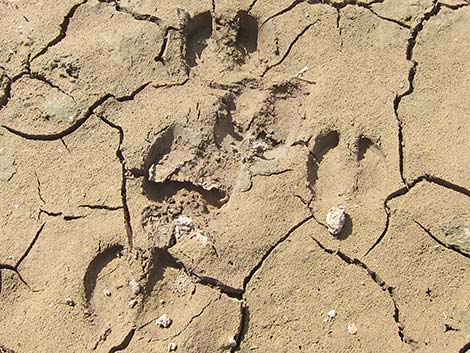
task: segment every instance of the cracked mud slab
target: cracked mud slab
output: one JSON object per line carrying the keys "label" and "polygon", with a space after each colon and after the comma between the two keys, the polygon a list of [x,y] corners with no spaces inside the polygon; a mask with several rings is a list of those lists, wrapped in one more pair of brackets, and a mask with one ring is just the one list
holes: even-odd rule
{"label": "cracked mud slab", "polygon": [[461,99],[460,93],[469,90],[468,67],[464,63],[467,59],[470,52],[470,47],[466,39],[470,29],[468,20],[470,8],[466,7],[456,10],[452,10],[444,7],[436,15],[429,19],[422,31],[418,35],[413,58],[418,64],[414,81],[414,90],[409,96],[405,97],[399,111],[399,115],[403,122],[404,141],[405,177],[409,180],[426,173],[439,176],[469,189],[468,173],[469,145],[467,137],[470,133],[468,121],[469,112],[468,103]]}
{"label": "cracked mud slab", "polygon": [[[119,331],[125,322],[124,318],[112,318],[97,311],[87,318],[85,311],[86,303],[83,282],[89,264],[101,249],[124,242],[125,237],[120,230],[122,217],[119,212],[95,211],[84,218],[68,221],[54,217],[47,219],[45,227],[18,268],[19,272],[30,288],[19,281],[18,276],[9,272],[3,279],[1,318],[5,325],[2,335],[2,342],[8,347],[23,351],[34,351],[40,338],[42,351],[54,350],[58,343],[55,338],[62,337],[62,349],[69,351],[81,350],[95,335],[100,328],[101,321],[114,321],[114,331]],[[124,313],[128,313],[127,300],[119,302],[120,306],[105,308],[112,312],[124,308]],[[76,305],[70,306],[65,303],[66,298],[71,298]],[[121,291],[129,290],[128,297],[133,293],[125,285]],[[22,336],[21,343],[16,337]],[[31,324],[25,325],[25,320]],[[112,293],[117,296],[116,290]],[[121,339],[117,333],[117,339]]]}
{"label": "cracked mud slab", "polygon": [[[59,35],[64,19],[81,1],[76,0],[70,1],[62,1],[48,0],[39,2],[2,0],[0,3],[0,13],[4,14],[0,17],[0,25],[2,29],[2,35],[0,38],[0,66],[4,68],[8,76],[12,78],[19,74],[27,65],[30,58],[35,56],[40,52],[46,48],[51,39]],[[47,20],[44,20],[44,11],[51,8],[55,10],[47,12]]]}
{"label": "cracked mud slab", "polygon": [[[382,279],[394,288],[394,296],[398,304],[400,320],[404,328],[404,335],[414,349],[420,352],[453,351],[458,352],[468,341],[470,333],[469,298],[464,293],[468,291],[469,257],[465,250],[465,240],[469,236],[464,232],[468,219],[468,196],[464,196],[454,191],[427,183],[416,185],[409,194],[392,202],[391,227],[382,241],[366,258],[367,263],[382,275]],[[431,207],[423,208],[419,206],[426,203]]]}
{"label": "cracked mud slab", "polygon": [[[468,170],[469,150],[468,56],[469,4],[466,0],[263,1],[259,0],[166,2],[117,0],[49,1],[33,2],[0,0],[0,191],[0,352],[169,352],[311,352],[469,352],[470,325],[468,293],[470,230]],[[331,207],[345,208],[345,225],[335,237],[327,231],[326,216]],[[166,328],[156,324],[162,314],[172,319]]]}
{"label": "cracked mud slab", "polygon": [[[249,310],[247,332],[241,344],[245,349],[256,346],[265,351],[332,351],[371,352],[380,351],[383,345],[389,347],[389,351],[404,352],[412,351],[397,336],[398,327],[393,317],[394,305],[388,293],[372,280],[365,270],[360,267],[345,262],[333,254],[326,253],[312,238],[317,237],[324,230],[312,220],[294,232],[289,239],[277,248],[256,274],[247,287],[246,302]],[[358,333],[352,334],[348,332],[348,325],[356,327]],[[331,310],[336,310],[336,316],[330,318],[327,313]]]}
{"label": "cracked mud slab", "polygon": [[74,98],[57,88],[52,87],[48,83],[35,79],[24,77],[12,84],[11,89],[9,102],[2,112],[3,118],[2,123],[15,130],[23,132],[30,135],[46,135],[60,132],[70,127],[79,119],[82,114]]}

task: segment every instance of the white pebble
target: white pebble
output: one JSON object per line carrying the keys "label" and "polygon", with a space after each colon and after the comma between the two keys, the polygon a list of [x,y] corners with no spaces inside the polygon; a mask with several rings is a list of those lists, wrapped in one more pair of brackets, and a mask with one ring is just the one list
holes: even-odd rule
{"label": "white pebble", "polygon": [[135,299],[133,299],[129,301],[128,305],[130,308],[134,308],[137,304],[139,302]]}
{"label": "white pebble", "polygon": [[168,349],[167,347],[168,352],[176,351],[177,350],[177,346],[176,343],[170,342],[168,345]]}
{"label": "white pebble", "polygon": [[74,300],[70,298],[66,298],[65,300],[65,304],[66,304],[72,307],[76,305],[75,304]]}
{"label": "white pebble", "polygon": [[175,223],[174,232],[176,239],[182,238],[181,237],[185,234],[186,234],[190,232],[194,229],[194,225],[192,219],[186,216],[182,215],[181,215],[176,219]]}
{"label": "white pebble", "polygon": [[161,327],[163,328],[167,328],[171,325],[173,321],[172,320],[167,314],[163,314],[156,320],[156,324]]}
{"label": "white pebble", "polygon": [[326,217],[326,222],[328,229],[329,232],[333,235],[338,235],[341,231],[344,225],[346,217],[345,216],[345,209],[342,205],[338,207],[333,207],[329,209],[327,214]]}
{"label": "white pebble", "polygon": [[234,337],[230,337],[227,342],[227,345],[225,345],[229,348],[233,348],[237,346],[237,343]]}
{"label": "white pebble", "polygon": [[104,289],[103,292],[104,295],[108,297],[111,296],[111,292],[107,289]]}
{"label": "white pebble", "polygon": [[140,293],[141,289],[141,287],[139,283],[133,279],[131,279],[128,284],[131,289],[133,294],[136,295],[138,295]]}
{"label": "white pebble", "polygon": [[329,319],[331,319],[335,318],[337,314],[336,310],[332,309],[334,310],[330,310],[327,314]]}

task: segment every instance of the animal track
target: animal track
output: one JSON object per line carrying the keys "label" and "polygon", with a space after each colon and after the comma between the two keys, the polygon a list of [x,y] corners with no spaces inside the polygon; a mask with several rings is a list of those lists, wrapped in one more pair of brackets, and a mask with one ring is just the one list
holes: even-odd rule
{"label": "animal track", "polygon": [[184,35],[183,40],[184,53],[182,53],[187,65],[191,69],[206,61],[211,65],[215,62],[224,65],[240,65],[244,63],[247,56],[257,51],[258,45],[258,22],[256,18],[250,15],[245,11],[238,11],[234,17],[225,14],[213,16],[210,12],[205,12],[192,16],[184,10],[179,11],[183,24],[183,31]]}
{"label": "animal track", "polygon": [[108,248],[96,256],[89,265],[84,277],[84,288],[85,302],[87,306],[92,307],[92,299],[95,293],[95,291],[99,277],[110,264],[114,260],[118,257],[123,250],[123,246],[117,245]]}
{"label": "animal track", "polygon": [[130,308],[130,301],[138,294],[135,290],[137,283],[136,281],[132,287],[132,280],[134,279],[129,262],[123,253],[124,247],[120,245],[115,245],[109,247],[101,252],[93,259],[89,265],[84,278],[84,288],[86,315],[96,327],[98,331],[96,336],[90,342],[90,348],[94,349],[113,349],[107,346],[118,344],[133,325],[135,315],[135,311]]}
{"label": "animal track", "polygon": [[185,58],[189,67],[193,67],[197,65],[197,60],[201,57],[202,53],[208,44],[207,41],[211,36],[213,32],[212,19],[210,12],[204,12],[189,19],[184,29],[186,44]]}
{"label": "animal track", "polygon": [[[289,5],[267,1],[186,1],[181,11],[177,0],[157,4],[154,0],[72,0],[65,13],[51,0],[4,6],[0,0],[0,21],[4,29],[0,44],[0,107],[5,136],[16,135],[3,164],[10,168],[0,178],[2,238],[0,272],[0,353],[31,351],[104,352],[162,352],[176,346],[178,352],[259,351],[357,350],[411,352],[416,336],[422,350],[447,351],[460,335],[452,350],[469,351],[467,330],[451,308],[456,303],[466,322],[470,306],[465,300],[469,251],[468,189],[446,181],[453,160],[462,161],[466,122],[458,113],[468,109],[459,92],[466,92],[466,83],[455,88],[469,53],[464,43],[470,7],[437,0],[408,9],[405,0],[393,7],[386,1],[294,1]],[[435,140],[417,141],[436,131],[456,149],[429,174],[416,174],[414,159],[429,173],[427,157],[443,150]],[[349,217],[340,236],[333,236],[319,225],[331,206],[345,205]],[[38,218],[49,223],[43,235],[40,229],[14,267],[19,239],[15,229],[27,227]],[[457,191],[462,198],[448,195],[440,201],[423,186]],[[164,314],[172,318],[171,326],[160,327],[154,320]],[[445,137],[435,123],[439,120],[450,127]],[[394,206],[398,198],[407,194],[403,211]],[[314,139],[308,131],[330,125]],[[363,256],[377,238],[378,249]],[[436,89],[435,78],[444,84]]]}
{"label": "animal track", "polygon": [[[346,207],[347,218],[343,230],[335,239],[346,241],[342,245],[355,253],[359,252],[364,254],[373,241],[374,235],[380,234],[386,217],[383,211],[383,200],[386,196],[385,188],[387,177],[387,169],[384,155],[378,146],[370,138],[363,136],[352,138],[342,137],[338,131],[327,131],[317,136],[313,143],[307,164],[307,177],[313,197],[311,205],[314,214],[317,220],[324,221],[327,211],[330,207],[342,205]],[[369,234],[363,230],[372,225],[375,231]]]}

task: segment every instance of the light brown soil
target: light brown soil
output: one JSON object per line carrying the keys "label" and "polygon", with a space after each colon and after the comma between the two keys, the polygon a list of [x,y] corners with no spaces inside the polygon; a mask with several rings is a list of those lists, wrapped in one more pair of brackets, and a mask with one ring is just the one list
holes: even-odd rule
{"label": "light brown soil", "polygon": [[[0,352],[32,353],[123,352],[135,353],[168,352],[170,348],[182,353],[226,352],[420,352],[470,352],[470,223],[470,8],[468,0],[294,0],[181,1],[123,0],[0,0],[0,317]],[[340,234],[332,237],[324,223],[329,208],[345,206],[346,222]],[[172,319],[168,328],[157,325],[156,320],[165,313]]]}

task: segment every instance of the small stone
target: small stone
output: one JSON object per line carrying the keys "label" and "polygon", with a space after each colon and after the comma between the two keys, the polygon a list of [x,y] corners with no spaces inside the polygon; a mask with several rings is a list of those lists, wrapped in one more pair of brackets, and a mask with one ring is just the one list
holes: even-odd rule
{"label": "small stone", "polygon": [[352,335],[356,335],[358,330],[357,331],[357,327],[353,324],[348,323],[347,328],[348,332]]}
{"label": "small stone", "polygon": [[66,298],[65,300],[65,304],[69,306],[74,307],[75,305],[75,304],[74,300],[70,298]]}
{"label": "small stone", "polygon": [[234,337],[230,337],[227,342],[226,347],[229,348],[235,348],[237,345],[237,343]]}
{"label": "small stone", "polygon": [[167,328],[171,325],[173,321],[172,320],[167,314],[163,314],[156,320],[156,324],[161,327],[163,328]]}
{"label": "small stone", "polygon": [[177,345],[176,343],[170,342],[168,345],[168,349],[167,347],[168,352],[172,352],[177,350]]}
{"label": "small stone", "polygon": [[346,218],[345,208],[342,206],[338,206],[340,207],[333,207],[329,209],[327,214],[326,217],[326,222],[328,229],[329,233],[333,235],[337,235],[342,231]]}
{"label": "small stone", "polygon": [[104,289],[103,292],[104,295],[108,297],[112,296],[111,295],[111,293],[108,289]]}
{"label": "small stone", "polygon": [[129,282],[129,287],[130,287],[132,292],[134,295],[138,295],[140,293],[141,289],[141,287],[139,283],[133,279],[132,278]]}
{"label": "small stone", "polygon": [[194,225],[192,219],[186,216],[182,215],[181,215],[176,219],[175,223],[174,232],[176,239],[180,238],[185,234],[189,233],[194,229]]}
{"label": "small stone", "polygon": [[137,304],[139,302],[135,299],[133,299],[129,301],[128,305],[130,308],[134,308]]}
{"label": "small stone", "polygon": [[334,310],[330,310],[327,314],[327,315],[330,320],[336,317],[337,313],[336,310],[332,309]]}
{"label": "small stone", "polygon": [[328,311],[326,318],[322,321],[325,323],[328,323],[332,321],[336,316],[337,314],[336,310],[332,309],[333,310]]}

